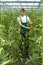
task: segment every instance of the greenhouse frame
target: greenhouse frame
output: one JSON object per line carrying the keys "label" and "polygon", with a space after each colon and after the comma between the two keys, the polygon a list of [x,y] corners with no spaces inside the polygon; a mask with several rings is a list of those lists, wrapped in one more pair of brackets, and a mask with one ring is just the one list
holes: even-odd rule
{"label": "greenhouse frame", "polygon": [[4,6],[5,9],[13,9],[11,8],[15,9],[13,8],[18,9],[25,8],[27,10],[32,10],[30,9],[39,10],[43,8],[43,5],[42,0],[37,1],[39,0],[29,1],[25,1],[27,0],[23,1],[17,0],[19,1],[0,1],[0,10],[2,10]]}
{"label": "greenhouse frame", "polygon": [[[43,36],[42,38],[43,34],[43,0],[0,0],[0,65],[43,65]],[[22,26],[23,27],[19,26],[20,23],[18,22],[21,22]],[[22,19],[19,18],[20,16],[21,18]],[[23,17],[23,22],[22,20]]]}

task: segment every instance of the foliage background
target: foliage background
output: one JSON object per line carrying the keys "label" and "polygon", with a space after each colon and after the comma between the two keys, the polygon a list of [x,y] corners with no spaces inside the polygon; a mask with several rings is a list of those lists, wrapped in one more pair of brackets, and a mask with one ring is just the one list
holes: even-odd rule
{"label": "foliage background", "polygon": [[[0,12],[0,65],[16,65],[17,61],[20,60],[22,61],[21,54],[19,47],[21,38],[20,32],[20,28],[17,21],[17,18],[19,15],[20,14],[19,11],[16,10],[15,12],[7,11]],[[26,64],[31,65],[43,65],[43,48],[42,35],[42,25],[43,27],[42,20],[42,10],[38,11],[30,10],[32,11],[26,11],[26,16],[27,14],[30,18],[32,22],[33,21],[35,24],[31,25],[28,25],[32,28],[31,31],[27,34],[29,34],[29,47],[30,53],[29,58],[31,59],[27,59]],[[24,43],[23,42],[23,44],[24,44]],[[24,46],[23,47],[24,49]]]}

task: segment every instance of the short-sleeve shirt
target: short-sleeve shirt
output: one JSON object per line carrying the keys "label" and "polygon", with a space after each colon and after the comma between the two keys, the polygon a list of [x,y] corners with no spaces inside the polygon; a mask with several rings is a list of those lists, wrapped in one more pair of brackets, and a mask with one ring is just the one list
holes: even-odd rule
{"label": "short-sleeve shirt", "polygon": [[[18,22],[21,22],[21,19],[23,23],[25,23],[31,20],[30,19],[27,15],[27,21],[26,19],[26,15],[22,16],[19,16],[17,19]],[[21,18],[20,19],[20,17],[21,17]]]}

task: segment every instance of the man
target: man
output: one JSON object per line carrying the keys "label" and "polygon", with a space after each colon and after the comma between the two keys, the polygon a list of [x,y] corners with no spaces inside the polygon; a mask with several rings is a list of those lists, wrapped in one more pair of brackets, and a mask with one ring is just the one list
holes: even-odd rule
{"label": "man", "polygon": [[[25,50],[24,51],[25,51],[25,54],[23,55],[24,58],[27,58],[28,57],[28,52],[27,51],[28,50],[28,44],[27,43],[28,43],[27,40],[28,39],[28,35],[26,35],[28,31],[29,32],[29,30],[31,30],[31,28],[30,27],[28,27],[28,22],[29,24],[32,24],[32,22],[30,21],[29,17],[25,15],[25,9],[23,8],[20,10],[20,16],[17,18],[17,20],[21,28],[20,33],[22,37],[22,42],[24,38]],[[20,48],[22,52],[22,49],[20,45]],[[22,45],[22,44],[21,45]]]}

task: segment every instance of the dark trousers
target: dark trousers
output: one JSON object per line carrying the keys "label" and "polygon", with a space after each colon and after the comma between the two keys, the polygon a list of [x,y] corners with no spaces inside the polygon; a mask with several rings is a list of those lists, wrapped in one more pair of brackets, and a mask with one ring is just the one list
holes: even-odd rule
{"label": "dark trousers", "polygon": [[[21,33],[21,40],[20,47],[19,47],[21,51],[22,56],[24,59],[28,58],[29,54],[29,38],[28,40],[29,35],[25,35],[28,33],[24,32],[26,33]],[[23,41],[24,45],[22,43]],[[24,49],[23,50],[23,48],[24,48]]]}

